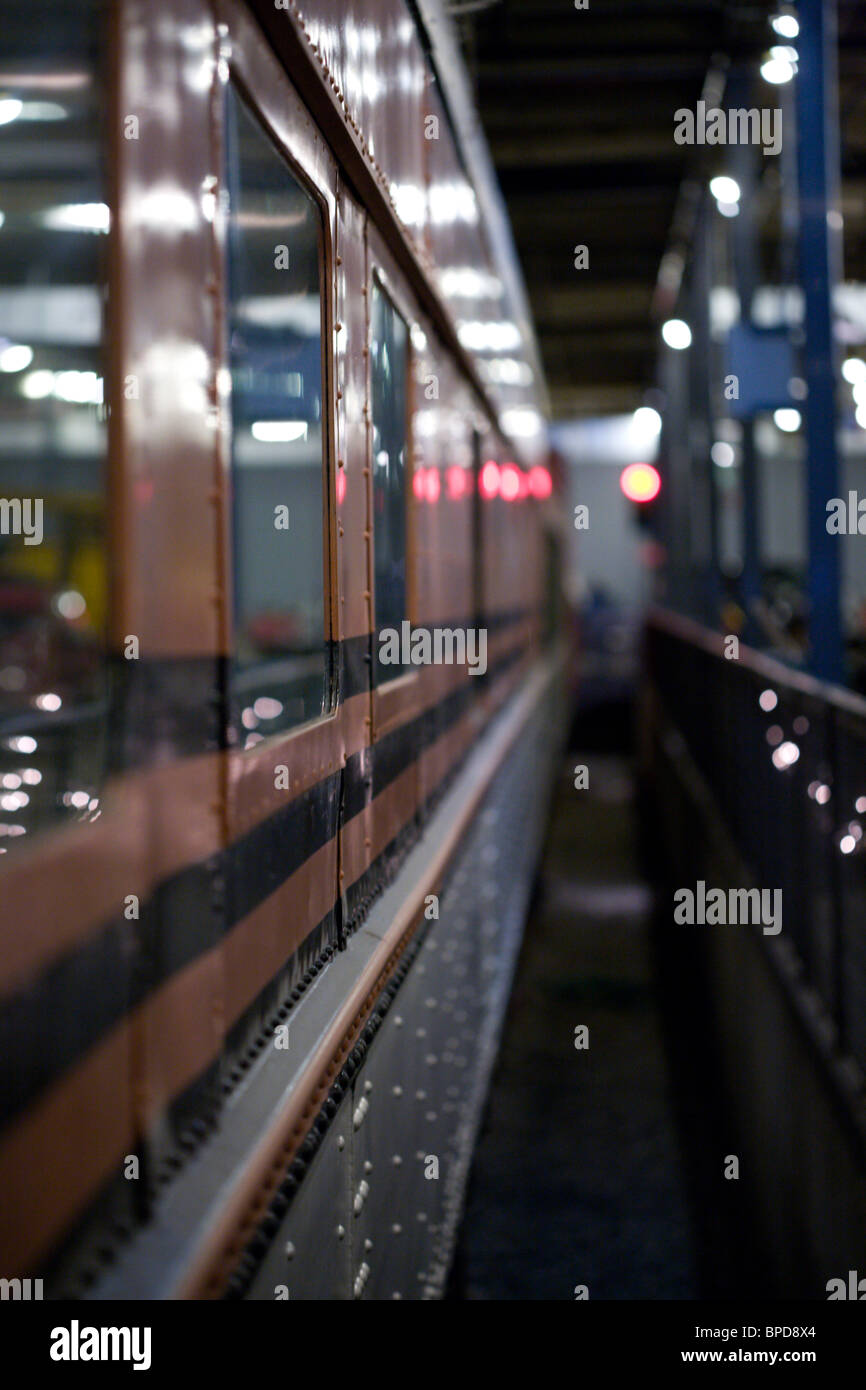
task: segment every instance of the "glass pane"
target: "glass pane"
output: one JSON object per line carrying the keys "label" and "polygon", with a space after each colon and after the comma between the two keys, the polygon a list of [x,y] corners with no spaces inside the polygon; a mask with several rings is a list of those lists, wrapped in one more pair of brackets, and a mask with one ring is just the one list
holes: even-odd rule
{"label": "glass pane", "polygon": [[[408,327],[378,283],[374,285],[372,300],[371,357],[372,438],[376,628],[400,630],[401,623],[408,617],[406,559],[407,533],[406,489],[408,385]],[[404,668],[393,665],[382,665],[379,659],[381,645],[377,640],[376,683],[395,678]]]}
{"label": "glass pane", "polygon": [[325,500],[323,487],[321,217],[315,201],[291,172],[240,98],[230,88],[227,107],[230,367],[232,376],[235,647],[232,676],[233,725],[245,747],[265,736],[318,717],[330,708],[330,664],[325,622]]}
{"label": "glass pane", "polygon": [[48,0],[0,1],[0,511],[0,855],[11,853],[36,831],[57,821],[95,818],[104,759],[106,578],[106,427],[103,408],[102,324],[109,220],[104,171],[105,88],[101,48],[108,5],[89,0],[66,8]]}

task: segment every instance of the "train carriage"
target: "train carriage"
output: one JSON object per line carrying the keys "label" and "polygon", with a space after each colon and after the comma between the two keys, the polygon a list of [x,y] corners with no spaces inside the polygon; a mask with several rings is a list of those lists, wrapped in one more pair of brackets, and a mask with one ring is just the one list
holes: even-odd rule
{"label": "train carriage", "polygon": [[[0,495],[0,1031],[0,1254],[4,1276],[43,1277],[51,1297],[417,1298],[439,1296],[445,1287],[467,1171],[519,943],[558,742],[561,670],[554,597],[561,518],[545,450],[543,385],[513,252],[439,6],[391,0],[270,4],[225,0],[34,1],[23,7],[0,1],[5,54],[0,62]],[[386,634],[484,634],[473,661],[387,659]]]}

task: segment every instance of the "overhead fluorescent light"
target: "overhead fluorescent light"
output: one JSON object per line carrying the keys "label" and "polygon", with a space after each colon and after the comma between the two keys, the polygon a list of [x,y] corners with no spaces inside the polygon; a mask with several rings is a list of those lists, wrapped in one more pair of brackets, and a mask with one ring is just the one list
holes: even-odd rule
{"label": "overhead fluorescent light", "polygon": [[60,205],[46,210],[42,215],[42,224],[54,230],[85,231],[97,233],[108,233],[110,225],[110,211],[105,203],[78,203]]}
{"label": "overhead fluorescent light", "polygon": [[307,438],[308,426],[306,421],[276,420],[274,421],[257,421],[252,423],[251,430],[253,438],[260,442],[271,443],[292,442]]}

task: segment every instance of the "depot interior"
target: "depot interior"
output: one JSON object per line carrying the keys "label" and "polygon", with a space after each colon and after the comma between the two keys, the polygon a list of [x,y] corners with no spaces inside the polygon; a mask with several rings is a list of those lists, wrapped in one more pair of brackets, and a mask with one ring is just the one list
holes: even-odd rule
{"label": "depot interior", "polygon": [[[832,1184],[829,1149],[804,1156],[810,1122],[791,1118],[801,1105],[821,1106],[783,1038],[792,1021],[766,1018],[756,1031],[749,1121],[742,1114],[742,1056],[725,1033],[750,1034],[752,967],[739,955],[725,989],[700,993],[708,958],[649,925],[648,959],[622,935],[615,965],[605,953],[603,923],[653,922],[640,887],[653,882],[665,923],[670,886],[717,873],[717,881],[784,883],[787,903],[805,902],[798,938],[800,984],[830,1003],[832,1054],[863,1057],[862,843],[860,711],[841,714],[852,693],[866,691],[866,558],[855,506],[866,493],[866,94],[866,14],[859,4],[593,3],[583,12],[529,1],[469,6],[458,20],[469,71],[524,269],[574,524],[567,581],[577,635],[575,749],[557,800],[537,918],[562,955],[575,952],[573,990],[606,1038],[628,1036],[635,1053],[658,1057],[656,1027],[642,1011],[652,983],[668,1050],[665,1081],[649,1061],[639,1088],[629,1063],[599,1062],[583,1097],[604,1111],[593,1141],[574,1139],[589,1168],[557,1207],[606,1298],[783,1293],[816,1296],[805,1267],[836,1262],[843,1243],[821,1200],[808,1218],[806,1191]],[[468,1282],[478,1295],[521,1285],[483,1189],[509,1183],[507,1156],[489,1135],[482,1143],[466,1228]],[[527,947],[492,1111],[501,1139],[519,1102],[523,1075],[514,1012],[542,1050],[544,1008],[559,1009],[543,949]],[[736,840],[739,878],[722,878],[698,803],[684,796],[673,829],[659,804],[660,777],[642,778],[643,762],[674,766],[682,738],[715,804],[706,814]],[[784,134],[776,156],[754,143],[676,144],[673,112],[776,108]],[[742,1152],[731,1134],[751,1131],[765,1170],[748,1197],[720,1178],[722,1155]],[[675,713],[668,752],[647,754],[646,676]],[[574,807],[571,774],[582,766],[602,772],[593,800]],[[835,901],[836,946],[819,946],[819,899]],[[598,881],[596,914],[577,907],[576,881]],[[756,656],[746,671],[722,649],[728,637]],[[774,1127],[789,1155],[781,1166],[767,1159]],[[833,499],[845,500],[847,523],[827,529]],[[862,1116],[862,1079],[843,1107]],[[704,1021],[724,1014],[716,1041],[707,1041]],[[617,870],[597,867],[615,837]],[[621,804],[638,808],[636,843]],[[534,1291],[553,1288],[556,1274],[535,1276]],[[553,1138],[546,1147],[553,1165],[566,1159]],[[823,743],[829,708],[838,745]],[[636,1199],[648,1178],[656,1203]],[[591,846],[569,862],[576,836]],[[763,1240],[761,1211],[777,1234]],[[815,889],[820,858],[826,890]]]}
{"label": "depot interior", "polygon": [[[863,937],[866,769],[866,541],[857,526],[828,530],[828,503],[866,498],[866,9],[856,0],[593,0],[585,9],[552,0],[456,0],[449,8],[518,251],[550,404],[553,466],[537,475],[542,497],[556,476],[565,490],[564,577],[572,642],[572,727],[449,1290],[456,1298],[568,1298],[573,1285],[601,1298],[689,1298],[772,1293],[810,1297],[861,1252],[866,1221],[866,948]],[[32,194],[32,170],[54,182],[56,197],[38,230],[57,335],[34,362],[27,325],[47,308],[42,287],[11,290],[31,248],[4,265],[0,394],[15,420],[0,442],[0,487],[31,448],[33,489],[51,495],[27,421],[28,403],[54,400],[53,439],[67,469],[76,545],[57,619],[104,621],[101,517],[86,502],[105,450],[95,265],[108,208],[75,166],[43,168],[40,123],[69,118],[85,169],[100,117],[85,89],[27,103],[0,98],[0,122],[20,121],[21,143],[4,207],[12,218]],[[758,955],[740,937],[722,966],[711,944],[658,931],[659,906],[679,883],[752,881],[783,887],[796,960]],[[754,143],[677,143],[675,112],[707,108],[781,111],[783,138],[777,155]],[[490,380],[519,388],[533,370],[506,339],[478,345]],[[290,442],[300,464],[318,458],[319,401],[309,400],[300,434],[247,440],[250,455]],[[0,801],[7,810],[58,794],[46,771],[41,787],[8,786]],[[291,692],[301,713],[322,703],[320,663]],[[19,657],[10,649],[0,686],[0,713],[16,706]],[[738,1028],[760,1061],[747,1089],[737,1089]],[[84,729],[64,786],[92,782]],[[588,1026],[591,1064],[557,1042]],[[460,295],[484,298],[490,287],[468,270]],[[771,1134],[784,1134],[785,1163],[765,1161]],[[728,1022],[710,1037],[703,1023],[713,1009]],[[75,44],[60,24],[56,45]]]}

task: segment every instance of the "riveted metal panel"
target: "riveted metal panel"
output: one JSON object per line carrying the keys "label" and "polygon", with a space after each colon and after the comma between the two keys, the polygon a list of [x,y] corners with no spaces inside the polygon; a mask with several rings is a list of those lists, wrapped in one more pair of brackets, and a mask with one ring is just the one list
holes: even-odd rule
{"label": "riveted metal panel", "polygon": [[299,0],[294,9],[305,33],[321,56],[323,72],[349,122],[362,141],[364,153],[386,189],[408,236],[419,245],[426,217],[426,201],[422,173],[422,141],[427,70],[418,30],[403,0],[380,0],[372,6],[359,0],[318,0],[312,5]]}
{"label": "riveted metal panel", "polygon": [[551,711],[543,707],[502,769],[438,898],[438,916],[426,923],[410,967],[353,1086],[353,1297],[366,1299],[431,1298],[442,1294],[453,1247],[471,1153],[516,960],[549,777]]}
{"label": "riveted metal panel", "polygon": [[418,1299],[426,1282],[431,1243],[423,1168],[425,1149],[424,1112],[428,1097],[417,1094],[424,1089],[422,1040],[416,1034],[421,1025],[417,997],[420,982],[413,966],[374,1042],[369,1059],[355,1084],[353,1175],[354,1211],[353,1225],[356,1277],[364,1263],[369,1268],[355,1296],[376,1299]]}
{"label": "riveted metal panel", "polygon": [[307,1174],[278,1229],[246,1297],[253,1300],[346,1300],[350,1295],[351,1253],[351,1150],[352,1110],[348,1099],[343,1102],[311,1163]]}

